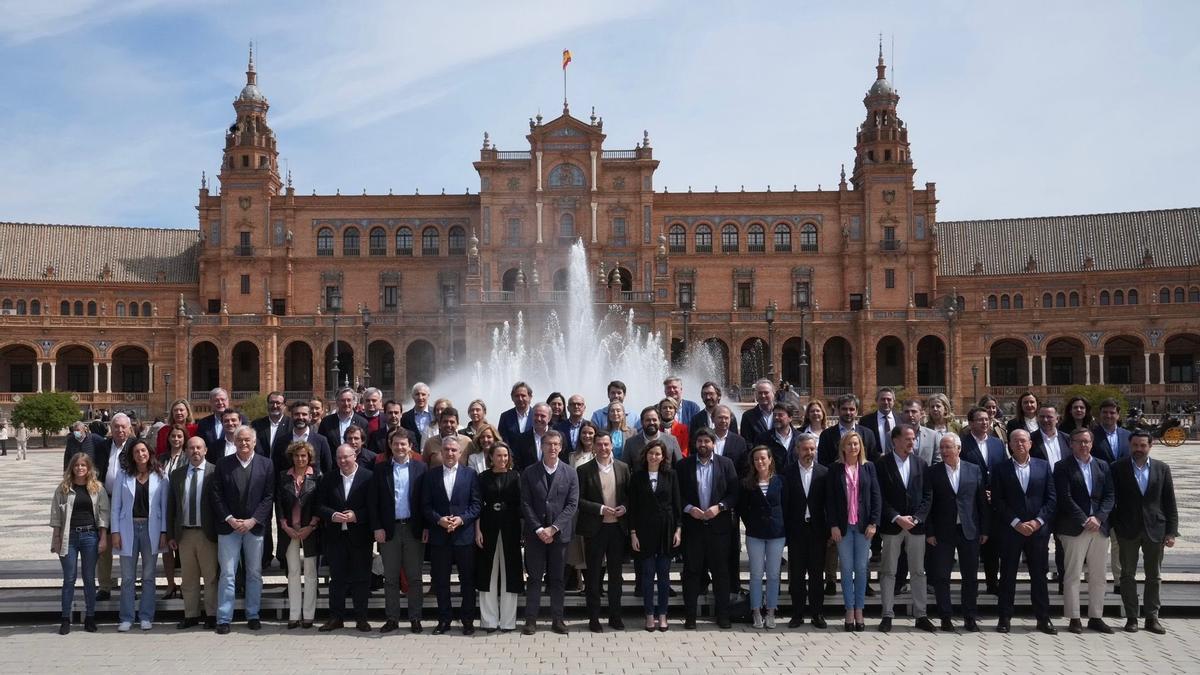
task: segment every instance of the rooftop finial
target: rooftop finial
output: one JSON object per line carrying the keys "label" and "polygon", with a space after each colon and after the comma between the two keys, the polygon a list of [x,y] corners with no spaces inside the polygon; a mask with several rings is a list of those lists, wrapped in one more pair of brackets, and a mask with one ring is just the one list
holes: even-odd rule
{"label": "rooftop finial", "polygon": [[206,172],[202,170],[201,189],[207,189],[207,187]]}
{"label": "rooftop finial", "polygon": [[877,79],[881,80],[885,79],[886,67],[882,51],[882,32],[879,35],[879,44],[877,66]]}
{"label": "rooftop finial", "polygon": [[256,72],[254,60],[254,47],[253,42],[249,42],[249,53],[248,64],[246,73],[247,77],[247,84],[250,85],[256,84]]}

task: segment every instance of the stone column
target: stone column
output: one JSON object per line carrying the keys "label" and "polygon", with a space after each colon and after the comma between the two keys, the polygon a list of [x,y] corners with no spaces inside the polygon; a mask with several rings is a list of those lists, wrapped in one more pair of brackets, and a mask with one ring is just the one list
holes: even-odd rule
{"label": "stone column", "polygon": [[36,364],[37,373],[36,384],[36,390],[39,394],[43,392],[43,369],[44,363],[41,361],[37,361]]}
{"label": "stone column", "polygon": [[1048,386],[1047,375],[1047,366],[1046,364],[1047,360],[1045,354],[1043,354],[1041,360],[1041,378],[1042,386]]}
{"label": "stone column", "polygon": [[93,361],[93,393],[99,393],[99,362]]}
{"label": "stone column", "polygon": [[110,361],[106,363],[106,393],[112,393],[113,389],[112,388],[112,362]]}
{"label": "stone column", "polygon": [[1027,386],[1033,387],[1033,362],[1034,356],[1031,354],[1027,354]]}
{"label": "stone column", "polygon": [[991,384],[990,379],[990,355],[985,356],[985,386],[990,388]]}
{"label": "stone column", "polygon": [[49,392],[57,391],[56,386],[56,361],[50,361],[50,383]]}
{"label": "stone column", "polygon": [[1165,384],[1165,352],[1158,352],[1159,368],[1159,384]]}
{"label": "stone column", "polygon": [[536,226],[537,238],[536,243],[540,245],[543,243],[543,204],[540,200],[536,202]]}
{"label": "stone column", "polygon": [[155,379],[154,372],[154,365],[151,361],[148,365],[148,392],[146,393],[153,394],[154,392],[154,383]]}
{"label": "stone column", "polygon": [[1097,381],[1099,385],[1105,385],[1104,368],[1104,354],[1102,353],[1098,355],[1098,364],[1099,368]]}
{"label": "stone column", "polygon": [[1091,386],[1091,355],[1086,353],[1085,354],[1085,386]]}
{"label": "stone column", "polygon": [[1151,385],[1150,372],[1150,352],[1144,352],[1144,385]]}
{"label": "stone column", "polygon": [[598,204],[594,201],[590,203],[591,211],[591,243],[597,243],[597,214]]}

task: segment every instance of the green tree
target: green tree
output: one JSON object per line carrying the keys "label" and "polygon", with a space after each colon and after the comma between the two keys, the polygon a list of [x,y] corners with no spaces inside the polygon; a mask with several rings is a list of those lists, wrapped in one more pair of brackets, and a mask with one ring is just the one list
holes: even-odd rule
{"label": "green tree", "polygon": [[248,420],[253,420],[267,415],[267,404],[265,395],[258,393],[246,399],[239,405],[235,406]]}
{"label": "green tree", "polygon": [[1097,418],[1099,405],[1103,400],[1111,398],[1117,401],[1123,414],[1129,411],[1127,399],[1121,389],[1115,386],[1101,385],[1075,385],[1067,388],[1062,392],[1062,401],[1051,401],[1059,406],[1059,414],[1064,417],[1069,414],[1065,407],[1067,401],[1077,396],[1081,397],[1088,401],[1092,409],[1092,416]]}
{"label": "green tree", "polygon": [[39,431],[42,436],[43,447],[47,447],[47,440],[50,433],[57,433],[81,418],[81,410],[76,401],[72,399],[71,394],[64,392],[46,392],[35,394],[25,395],[13,409],[12,420],[14,425],[24,423],[27,428]]}

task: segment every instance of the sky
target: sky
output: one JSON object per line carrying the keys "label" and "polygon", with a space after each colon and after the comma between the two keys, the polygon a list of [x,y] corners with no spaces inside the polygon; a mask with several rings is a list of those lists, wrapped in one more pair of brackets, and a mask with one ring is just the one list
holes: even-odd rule
{"label": "sky", "polygon": [[281,159],[300,194],[479,191],[474,167],[485,130],[500,149],[525,150],[529,116],[557,117],[562,104],[561,50],[573,51],[567,82],[572,115],[604,117],[607,149],[631,149],[647,130],[659,161],[655,189],[836,189],[840,165],[852,166],[855,128],[866,116],[861,100],[874,79],[879,33],[909,131],[917,183],[936,182],[942,221],[1196,207],[1200,53],[1200,2],[1053,2],[713,2],[653,0],[589,2],[235,2],[223,0],[0,0],[0,221],[195,228],[199,175],[219,171],[224,130],[235,119],[231,103],[245,81],[248,42],[255,41],[259,86],[268,98]]}

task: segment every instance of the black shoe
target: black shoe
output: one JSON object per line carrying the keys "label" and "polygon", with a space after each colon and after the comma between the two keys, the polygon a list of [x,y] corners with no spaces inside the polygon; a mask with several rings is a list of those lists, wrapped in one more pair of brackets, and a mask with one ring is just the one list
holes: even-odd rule
{"label": "black shoe", "polygon": [[493,634],[497,632],[498,628],[494,627],[489,627],[484,629],[485,634]]}
{"label": "black shoe", "polygon": [[1037,623],[1036,629],[1041,632],[1048,635],[1058,635],[1058,630],[1048,618],[1044,620],[1039,620]]}
{"label": "black shoe", "polygon": [[314,625],[314,621],[307,621],[301,620],[301,628],[305,630],[312,629]]}
{"label": "black shoe", "polygon": [[1064,589],[1063,582],[1060,580],[1057,585],[1057,591],[1059,595],[1063,595],[1064,593]]}
{"label": "black shoe", "polygon": [[1157,618],[1147,618],[1144,625],[1145,629],[1157,635],[1165,635],[1167,632],[1165,628],[1160,623]]}
{"label": "black shoe", "polygon": [[215,629],[216,625],[216,621],[215,617],[207,617],[204,622],[205,629],[211,630]]}
{"label": "black shoe", "polygon": [[370,624],[366,619],[361,619],[356,622],[356,630],[360,632],[369,633],[372,629]]}
{"label": "black shoe", "polygon": [[821,629],[827,629],[827,624],[824,618],[819,615],[817,615],[812,618],[811,622],[814,628]]}
{"label": "black shoe", "polygon": [[923,616],[916,619],[915,626],[918,629],[923,631],[932,633],[936,632],[936,628],[931,620],[927,616]]}
{"label": "black shoe", "polygon": [[1088,620],[1087,629],[1104,634],[1113,634],[1114,632],[1112,628],[1105,623],[1103,619],[1099,618],[1091,618]]}
{"label": "black shoe", "polygon": [[873,597],[877,595],[877,593],[873,587],[869,584],[867,584],[865,594],[868,597]]}
{"label": "black shoe", "polygon": [[111,596],[110,591],[106,590],[99,590],[96,595],[96,601],[105,601],[110,600]]}
{"label": "black shoe", "polygon": [[565,635],[569,633],[569,630],[565,623],[560,619],[553,621],[551,630],[555,633],[561,635]]}
{"label": "black shoe", "polygon": [[831,581],[827,581],[824,585],[823,593],[827,596],[836,594],[836,586],[835,582]]}
{"label": "black shoe", "polygon": [[468,636],[475,634],[475,629],[473,621],[466,621],[462,623],[462,634]]}
{"label": "black shoe", "polygon": [[844,632],[855,632],[855,624],[852,622],[844,622]]}
{"label": "black shoe", "polygon": [[58,635],[69,635],[71,628],[71,619],[62,619],[58,631]]}
{"label": "black shoe", "polygon": [[999,619],[996,629],[998,633],[1007,634],[1010,632],[1010,619]]}
{"label": "black shoe", "polygon": [[684,625],[685,630],[696,630],[697,626],[696,618],[694,616],[690,616],[685,618]]}
{"label": "black shoe", "polygon": [[609,618],[609,626],[615,630],[621,631],[625,630],[625,625],[624,625],[622,617],[618,616],[614,616]]}
{"label": "black shoe", "polygon": [[1136,618],[1129,618],[1126,623],[1123,630],[1129,633],[1135,633],[1139,631],[1138,623]]}
{"label": "black shoe", "polygon": [[331,619],[318,628],[318,632],[331,632],[340,629],[344,627],[344,622],[339,619]]}
{"label": "black shoe", "polygon": [[260,619],[254,618],[256,619],[249,619],[247,622],[247,628],[255,631],[260,630],[262,626]]}
{"label": "black shoe", "polygon": [[522,635],[529,636],[534,635],[537,630],[536,626],[536,622],[532,620],[527,620],[524,625],[521,631]]}
{"label": "black shoe", "polygon": [[718,618],[716,623],[719,628],[723,630],[727,630],[731,628],[732,624],[730,619],[726,617],[727,618]]}
{"label": "black shoe", "polygon": [[440,621],[432,632],[432,634],[437,635],[441,635],[446,633],[450,630],[451,624],[447,621]]}
{"label": "black shoe", "polygon": [[85,632],[94,633],[98,631],[98,628],[94,617],[86,617],[84,621],[84,628]]}
{"label": "black shoe", "polygon": [[372,575],[370,590],[372,592],[380,589],[384,587],[385,583],[383,577],[379,575]]}
{"label": "black shoe", "polygon": [[229,634],[230,630],[230,625],[225,623],[216,625],[216,634],[220,635],[224,635]]}
{"label": "black shoe", "polygon": [[943,632],[948,632],[956,634],[959,632],[957,628],[953,623],[951,619],[947,618],[941,619],[939,629]]}
{"label": "black shoe", "polygon": [[854,624],[854,628],[855,632],[865,632],[866,628],[865,623],[858,622]]}
{"label": "black shoe", "polygon": [[301,621],[289,621],[287,624],[287,630],[294,630],[300,628]]}
{"label": "black shoe", "polygon": [[589,620],[588,627],[591,632],[596,633],[603,633],[603,627],[600,620],[597,618],[593,618]]}
{"label": "black shoe", "polygon": [[1082,623],[1080,619],[1070,619],[1068,629],[1071,633],[1078,634],[1083,634],[1083,627]]}
{"label": "black shoe", "polygon": [[423,628],[420,620],[414,620],[410,622],[410,633],[415,634],[419,634],[423,632]]}
{"label": "black shoe", "polygon": [[391,620],[387,620],[381,627],[379,631],[382,635],[399,629],[398,622]]}
{"label": "black shoe", "polygon": [[880,622],[878,626],[878,631],[883,633],[887,633],[891,631],[893,621],[891,617],[883,617]]}
{"label": "black shoe", "polygon": [[982,632],[975,618],[966,618],[964,621],[964,627],[967,632],[975,633]]}
{"label": "black shoe", "polygon": [[794,615],[789,621],[787,625],[788,628],[798,628],[804,624],[804,617],[801,615]]}
{"label": "black shoe", "polygon": [[185,617],[184,619],[179,622],[175,627],[180,630],[191,628],[199,624],[199,619],[194,617],[190,618]]}

